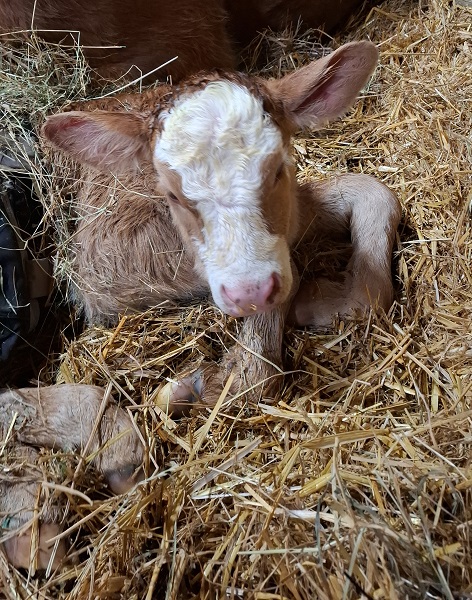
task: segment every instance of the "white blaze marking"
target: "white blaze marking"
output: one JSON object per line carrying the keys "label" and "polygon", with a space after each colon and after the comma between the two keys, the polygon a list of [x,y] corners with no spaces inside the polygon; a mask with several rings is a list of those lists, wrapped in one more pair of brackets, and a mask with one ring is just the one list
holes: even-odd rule
{"label": "white blaze marking", "polygon": [[276,154],[286,159],[281,133],[263,109],[262,101],[256,98],[245,87],[223,80],[210,83],[203,89],[179,99],[171,109],[160,116],[163,126],[162,134],[157,141],[154,154],[157,161],[166,164],[180,176],[183,194],[192,202],[204,222],[203,243],[198,243],[200,257],[205,268],[215,301],[223,308],[219,292],[221,284],[230,289],[251,282],[255,284],[266,281],[274,271],[285,277],[290,270],[287,242],[279,236],[270,234],[262,216],[261,191],[264,178],[263,165],[269,156]]}

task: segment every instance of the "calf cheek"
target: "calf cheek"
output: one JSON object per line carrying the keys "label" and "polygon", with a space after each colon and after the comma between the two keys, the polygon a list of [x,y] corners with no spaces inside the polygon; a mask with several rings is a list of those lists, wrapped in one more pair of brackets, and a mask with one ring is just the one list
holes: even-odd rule
{"label": "calf cheek", "polygon": [[262,201],[262,213],[269,232],[275,235],[281,236],[287,240],[288,245],[291,245],[296,234],[296,229],[298,225],[296,190],[295,178],[292,174],[292,169],[288,168],[281,181],[279,181],[275,188],[269,192],[264,193]]}

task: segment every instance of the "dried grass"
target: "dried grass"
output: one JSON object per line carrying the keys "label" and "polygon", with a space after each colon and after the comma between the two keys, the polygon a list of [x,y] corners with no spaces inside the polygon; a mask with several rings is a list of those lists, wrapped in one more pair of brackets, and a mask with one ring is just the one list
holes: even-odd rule
{"label": "dried grass", "polygon": [[[153,403],[160,386],[203,358],[216,360],[222,348],[231,346],[237,323],[210,306],[198,305],[123,317],[116,329],[90,328],[72,342],[65,341],[61,364],[43,375],[61,382],[110,383],[121,402],[131,410],[149,447],[148,480],[124,497],[110,498],[94,473],[84,471],[78,487],[92,499],[92,505],[70,496],[65,523],[71,534],[74,565],[46,578],[29,578],[0,562],[0,575],[6,598],[124,598],[131,599],[241,598],[258,600],[356,598],[472,598],[472,478],[471,447],[472,439],[471,230],[469,208],[472,198],[472,10],[451,2],[387,0],[336,43],[368,37],[381,46],[381,63],[362,100],[347,117],[316,136],[304,135],[295,139],[295,151],[301,180],[347,170],[375,174],[399,194],[405,213],[394,264],[398,292],[396,304],[386,317],[372,315],[364,322],[342,321],[327,335],[292,330],[286,333],[286,375],[284,388],[274,403],[247,404],[242,397],[231,403],[222,393],[217,410],[200,412],[176,422]],[[35,80],[29,71],[23,77],[33,106],[26,112],[40,115],[65,101],[64,89],[45,86],[54,97],[37,105]],[[272,73],[307,59],[291,39],[286,51],[282,35],[276,39]],[[59,195],[58,187],[38,168],[38,188],[46,202]],[[73,97],[84,94],[75,74]],[[31,60],[53,60],[43,50]],[[8,122],[17,122],[19,113],[12,108]]]}

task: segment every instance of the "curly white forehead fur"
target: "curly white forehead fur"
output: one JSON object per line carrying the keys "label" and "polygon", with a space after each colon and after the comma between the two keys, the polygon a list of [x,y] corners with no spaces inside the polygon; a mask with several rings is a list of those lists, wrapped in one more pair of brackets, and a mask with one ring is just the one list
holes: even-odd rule
{"label": "curly white forehead fur", "polygon": [[263,175],[262,165],[269,155],[283,151],[282,135],[263,108],[261,100],[253,96],[246,87],[222,79],[211,83],[203,89],[179,99],[170,111],[162,113],[160,117],[163,124],[162,134],[155,147],[155,158],[169,166],[181,176],[182,190],[186,197],[196,202],[209,201],[223,205],[228,201],[233,206],[254,204],[254,196],[260,188]]}

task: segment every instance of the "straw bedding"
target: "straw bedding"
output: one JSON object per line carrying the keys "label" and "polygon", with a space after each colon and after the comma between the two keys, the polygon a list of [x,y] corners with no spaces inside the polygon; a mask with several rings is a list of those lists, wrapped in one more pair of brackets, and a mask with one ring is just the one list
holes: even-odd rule
{"label": "straw bedding", "polygon": [[[64,340],[61,358],[52,357],[42,374],[42,381],[111,384],[116,398],[132,413],[149,447],[148,480],[124,497],[113,498],[90,468],[74,474],[74,465],[62,469],[44,467],[48,493],[56,493],[66,508],[65,527],[70,534],[72,563],[61,572],[33,578],[10,569],[0,555],[0,579],[5,598],[123,598],[130,599],[241,598],[258,600],[356,598],[472,598],[472,470],[471,455],[472,339],[470,318],[472,303],[470,204],[472,200],[472,11],[462,2],[388,0],[353,23],[348,34],[335,39],[332,44],[370,37],[381,49],[380,67],[355,108],[343,119],[317,135],[303,134],[293,144],[301,180],[347,171],[371,173],[385,182],[399,195],[404,211],[393,268],[398,295],[389,315],[368,315],[365,320],[338,322],[330,332],[286,331],[286,375],[283,389],[273,402],[247,403],[243,397],[230,400],[223,394],[214,410],[205,409],[177,422],[154,403],[161,385],[199,361],[217,359],[222,349],[233,344],[237,323],[208,304],[170,308],[122,318],[115,329],[90,328]],[[28,114],[36,127],[45,114],[86,93],[87,73],[76,57],[34,42],[28,48],[4,45],[0,81],[2,124],[18,135]],[[265,34],[253,52],[261,52],[270,75],[294,67],[324,51],[310,36]],[[34,186],[46,207],[46,218],[66,212],[69,188],[40,156],[32,163]],[[91,500],[55,489],[53,485],[69,486],[73,484]],[[67,264],[60,260],[58,269],[67,279]],[[67,227],[62,221],[59,242],[64,241]]]}

